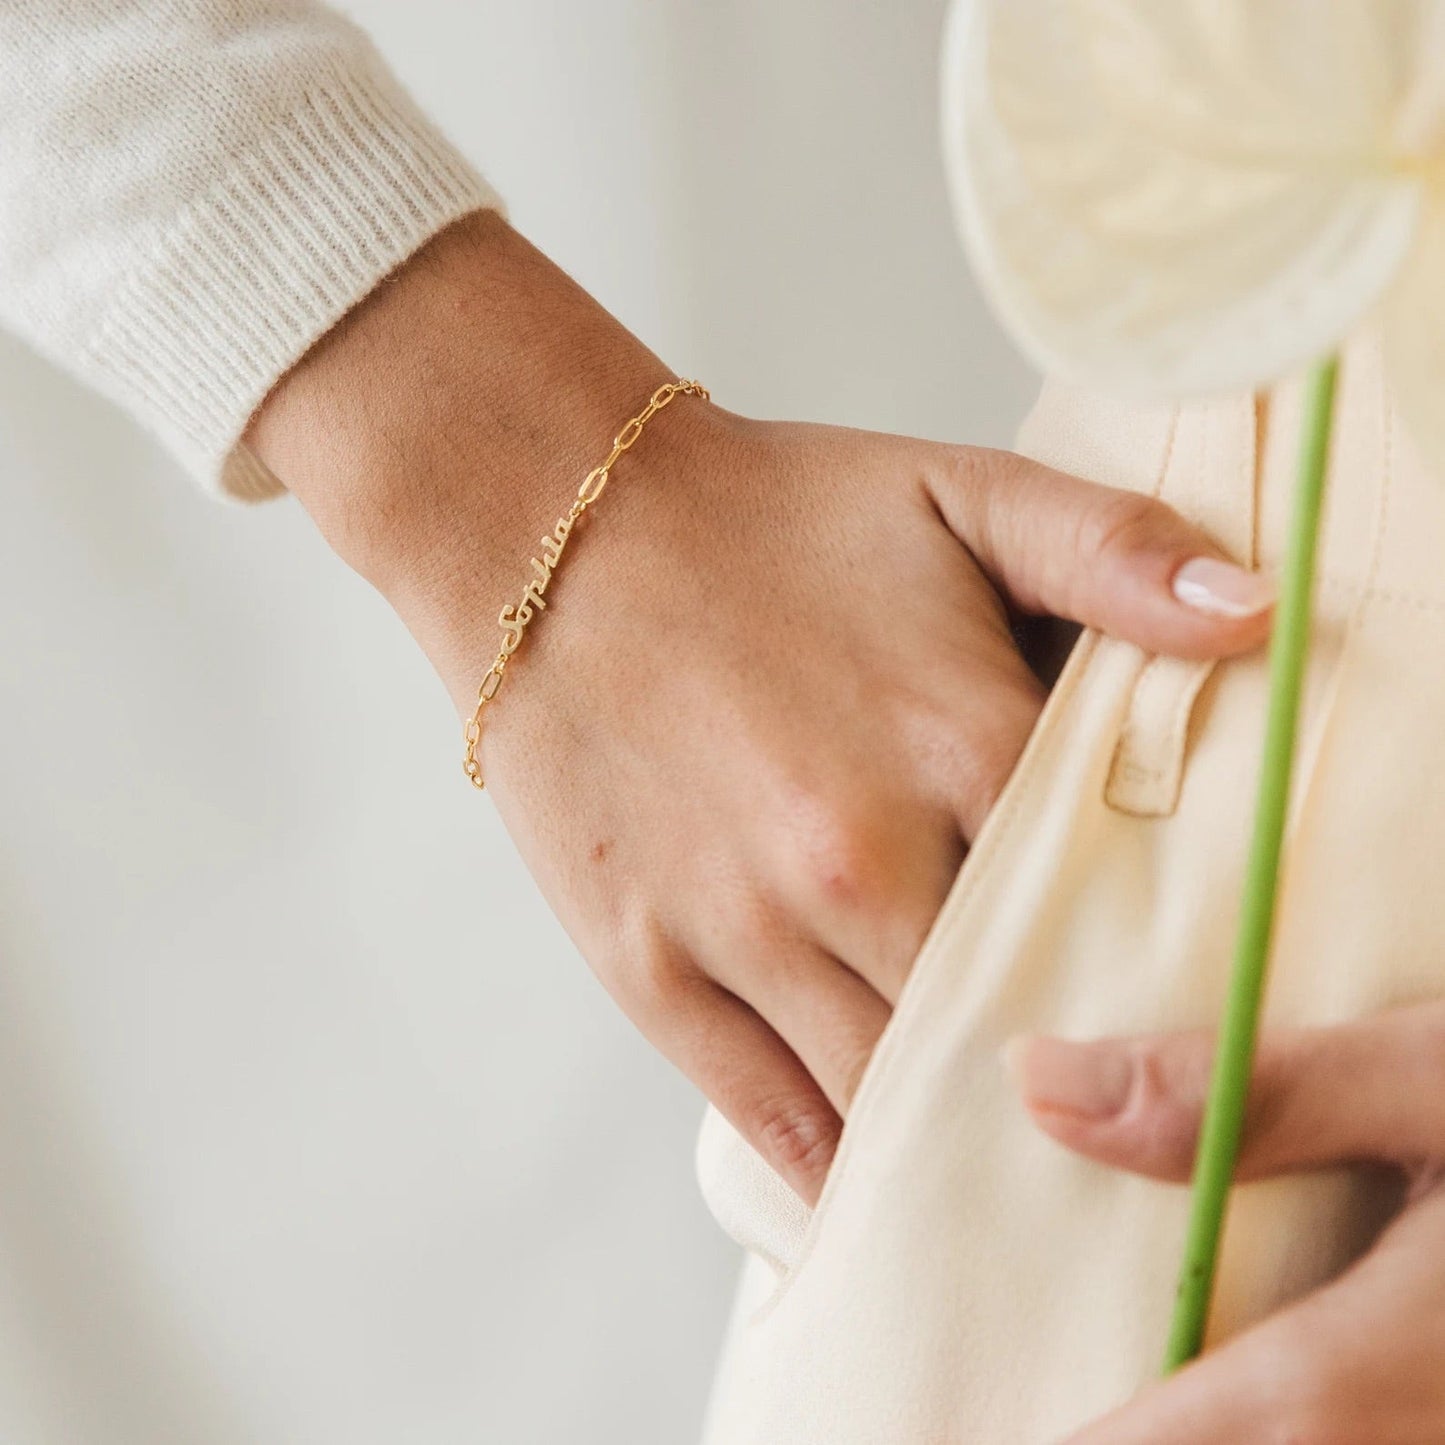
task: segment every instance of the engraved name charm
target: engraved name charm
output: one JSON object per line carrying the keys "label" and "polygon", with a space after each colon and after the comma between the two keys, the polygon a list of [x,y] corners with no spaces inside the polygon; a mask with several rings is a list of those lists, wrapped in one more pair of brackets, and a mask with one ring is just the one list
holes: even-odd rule
{"label": "engraved name charm", "polygon": [[575,521],[573,517],[561,517],[557,522],[552,534],[541,539],[541,558],[534,556],[529,562],[535,574],[528,582],[518,604],[504,606],[497,619],[504,632],[500,650],[502,656],[509,656],[520,644],[526,628],[539,609],[545,610],[544,594],[564,551]]}

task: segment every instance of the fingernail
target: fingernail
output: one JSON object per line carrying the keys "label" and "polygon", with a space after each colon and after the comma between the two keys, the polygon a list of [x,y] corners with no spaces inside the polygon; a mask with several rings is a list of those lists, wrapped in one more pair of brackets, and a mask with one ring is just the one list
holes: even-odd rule
{"label": "fingernail", "polygon": [[1005,1063],[1025,1103],[1031,1108],[1064,1113],[1097,1121],[1117,1115],[1124,1109],[1132,1090],[1134,1073],[1132,1058],[1127,1050],[1110,1043],[1079,1043],[1037,1035],[1012,1039],[1004,1048]]}
{"label": "fingernail", "polygon": [[1267,610],[1276,599],[1272,580],[1259,573],[1213,557],[1197,557],[1185,563],[1174,576],[1171,589],[1177,600],[1194,610],[1210,616],[1237,619],[1255,616]]}

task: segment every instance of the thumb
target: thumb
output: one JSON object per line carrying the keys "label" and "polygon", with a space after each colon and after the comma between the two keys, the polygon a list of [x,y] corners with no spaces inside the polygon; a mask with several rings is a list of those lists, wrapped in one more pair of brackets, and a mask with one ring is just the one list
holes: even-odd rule
{"label": "thumb", "polygon": [[930,473],[928,488],[947,524],[1004,593],[1021,611],[1066,617],[1157,652],[1188,658],[1225,656],[1253,649],[1267,637],[1274,590],[1268,578],[1232,563],[1217,542],[1158,500],[1077,479],[1007,452],[954,447],[944,465]]}
{"label": "thumb", "polygon": [[[1365,1021],[1323,1029],[1274,1031],[1261,1040],[1248,1106],[1240,1166],[1241,1178],[1253,1178],[1347,1162],[1378,1162],[1410,1168],[1445,1153],[1445,1004],[1431,1003],[1386,1013]],[[1190,1032],[1144,1038],[1077,1043],[1038,1037],[1015,1039],[1004,1054],[1017,1088],[1036,1123],[1065,1146],[1106,1164],[1156,1178],[1182,1182],[1189,1179],[1213,1062],[1213,1034]]]}

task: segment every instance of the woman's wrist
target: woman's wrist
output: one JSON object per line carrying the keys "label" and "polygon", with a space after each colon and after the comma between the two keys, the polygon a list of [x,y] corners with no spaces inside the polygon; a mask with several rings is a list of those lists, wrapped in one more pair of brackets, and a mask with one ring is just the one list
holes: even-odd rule
{"label": "woman's wrist", "polygon": [[474,625],[497,609],[536,544],[621,424],[671,372],[646,347],[496,215],[481,211],[439,234],[320,341],[275,388],[248,428],[246,442],[301,500],[334,550],[389,597],[457,694],[464,689],[461,675],[487,652],[491,631]]}

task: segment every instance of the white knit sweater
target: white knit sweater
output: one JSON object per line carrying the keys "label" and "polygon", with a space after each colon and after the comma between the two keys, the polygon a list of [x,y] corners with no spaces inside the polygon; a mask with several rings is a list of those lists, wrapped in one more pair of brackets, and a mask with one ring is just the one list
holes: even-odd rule
{"label": "white knit sweater", "polygon": [[425,119],[355,25],[310,0],[0,0],[0,322],[145,422],[208,484],[235,498],[257,500],[283,490],[276,478],[238,443],[247,421],[274,382],[360,298],[435,232],[463,213],[499,204],[493,191]]}

